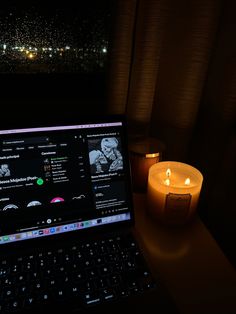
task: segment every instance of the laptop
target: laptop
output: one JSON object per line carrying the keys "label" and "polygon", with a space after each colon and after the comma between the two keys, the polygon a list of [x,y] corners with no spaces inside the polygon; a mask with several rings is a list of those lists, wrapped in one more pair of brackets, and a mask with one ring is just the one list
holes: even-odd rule
{"label": "laptop", "polygon": [[138,309],[157,304],[161,310],[160,313],[172,313],[172,305],[167,293],[160,283],[155,281],[133,235],[134,219],[127,141],[126,121],[122,116],[89,119],[71,124],[17,128],[0,131],[0,281],[1,285],[0,304],[0,313],[40,313],[65,309],[68,313],[119,312],[128,308]]}

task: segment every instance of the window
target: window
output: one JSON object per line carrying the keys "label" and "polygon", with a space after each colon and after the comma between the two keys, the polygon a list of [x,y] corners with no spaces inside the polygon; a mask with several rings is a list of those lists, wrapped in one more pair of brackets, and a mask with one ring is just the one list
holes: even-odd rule
{"label": "window", "polygon": [[110,5],[111,1],[105,0],[94,1],[94,0],[73,1],[57,2],[48,1],[45,3],[41,1],[29,3],[17,0],[15,1],[5,1],[1,4],[0,23],[0,72],[5,73],[51,73],[92,72],[103,71],[105,66],[107,57],[110,16]]}
{"label": "window", "polygon": [[[60,1],[52,0],[45,2],[39,0],[35,1],[17,0],[1,1],[0,8],[0,55],[1,115],[5,117],[2,126],[25,125],[25,121],[40,124],[63,119],[63,121],[79,114],[101,113],[105,110],[106,88],[106,74],[114,0],[72,0]],[[12,110],[12,105],[17,105],[13,117]]]}

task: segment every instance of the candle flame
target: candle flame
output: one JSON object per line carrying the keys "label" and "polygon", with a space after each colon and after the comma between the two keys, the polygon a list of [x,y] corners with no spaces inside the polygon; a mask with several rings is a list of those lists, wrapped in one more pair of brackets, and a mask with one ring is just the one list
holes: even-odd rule
{"label": "candle flame", "polygon": [[171,170],[168,168],[166,172],[166,176],[169,178],[171,175]]}
{"label": "candle flame", "polygon": [[168,178],[164,181],[165,185],[169,186],[170,184],[170,179]]}
{"label": "candle flame", "polygon": [[190,178],[187,178],[185,181],[185,185],[190,185]]}

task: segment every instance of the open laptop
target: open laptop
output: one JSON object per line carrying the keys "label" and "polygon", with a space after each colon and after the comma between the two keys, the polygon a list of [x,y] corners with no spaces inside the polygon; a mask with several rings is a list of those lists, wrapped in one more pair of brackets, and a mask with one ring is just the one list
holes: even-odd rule
{"label": "open laptop", "polygon": [[64,308],[68,312],[117,312],[130,306],[134,309],[157,303],[164,313],[169,313],[170,303],[159,283],[155,282],[132,235],[132,229],[134,225],[134,215],[132,205],[132,191],[130,177],[125,120],[119,116],[68,125],[30,127],[0,131],[0,280],[1,284],[0,305],[0,313],[23,312],[32,313],[49,311]]}

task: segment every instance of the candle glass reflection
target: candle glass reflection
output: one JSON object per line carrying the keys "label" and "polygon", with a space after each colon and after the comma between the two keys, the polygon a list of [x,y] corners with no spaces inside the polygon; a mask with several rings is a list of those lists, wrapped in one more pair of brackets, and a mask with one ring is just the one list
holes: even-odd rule
{"label": "candle glass reflection", "polygon": [[133,190],[135,192],[146,192],[147,188],[148,175],[149,169],[152,165],[158,162],[162,159],[162,153],[164,149],[164,144],[160,141],[154,138],[150,137],[143,138],[139,138],[132,140],[130,144],[129,142],[130,160],[132,178]]}
{"label": "candle glass reflection", "polygon": [[149,170],[147,195],[148,201],[148,210],[151,215],[157,218],[162,222],[170,224],[183,224],[190,220],[195,214],[202,185],[203,177],[199,170],[187,164],[173,161],[163,161],[151,166]]}

